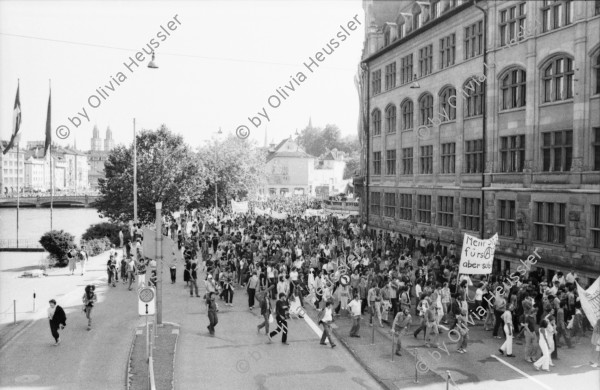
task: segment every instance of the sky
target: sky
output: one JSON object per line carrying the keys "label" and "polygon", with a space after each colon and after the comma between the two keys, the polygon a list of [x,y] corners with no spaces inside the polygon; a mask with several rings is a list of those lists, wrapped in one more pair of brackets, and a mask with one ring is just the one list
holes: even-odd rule
{"label": "sky", "polygon": [[[10,139],[15,95],[19,83],[22,115],[21,142],[44,140],[50,84],[52,92],[51,122],[53,141],[62,145],[73,145],[75,140],[79,150],[89,150],[93,127],[97,124],[102,138],[109,125],[116,143],[130,144],[133,137],[133,117],[138,129],[155,129],[164,123],[174,132],[182,135],[188,144],[196,146],[213,137],[221,127],[224,134],[235,134],[238,126],[248,126],[251,139],[262,145],[267,131],[268,143],[277,142],[306,127],[310,117],[314,126],[336,124],[344,135],[357,135],[358,97],[354,82],[364,40],[364,14],[361,0],[289,0],[117,1],[0,1],[0,139]],[[155,48],[157,69],[147,69],[150,48]],[[332,54],[323,54],[319,62],[316,53],[324,51]],[[55,132],[60,126],[59,133],[65,138],[60,140]],[[134,57],[141,51],[141,61]]]}

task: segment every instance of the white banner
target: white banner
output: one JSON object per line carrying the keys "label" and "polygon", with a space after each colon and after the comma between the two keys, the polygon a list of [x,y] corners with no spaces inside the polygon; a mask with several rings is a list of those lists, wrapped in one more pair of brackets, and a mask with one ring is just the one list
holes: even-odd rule
{"label": "white banner", "polygon": [[459,274],[490,274],[492,271],[492,267],[495,249],[498,241],[498,233],[489,239],[481,239],[465,234],[461,251],[459,270]]}
{"label": "white banner", "polygon": [[231,202],[232,212],[235,213],[247,213],[248,211],[248,201],[238,202],[237,202],[233,200]]}
{"label": "white banner", "polygon": [[285,213],[280,213],[275,211],[271,211],[271,217],[275,219],[285,219],[289,216]]}
{"label": "white banner", "polygon": [[270,215],[271,211],[271,209],[270,208],[264,209],[260,209],[262,208],[255,207],[254,210],[255,214],[258,215]]}
{"label": "white banner", "polygon": [[581,304],[581,306],[591,325],[594,326],[600,317],[600,277],[585,291],[577,282],[578,293]]}

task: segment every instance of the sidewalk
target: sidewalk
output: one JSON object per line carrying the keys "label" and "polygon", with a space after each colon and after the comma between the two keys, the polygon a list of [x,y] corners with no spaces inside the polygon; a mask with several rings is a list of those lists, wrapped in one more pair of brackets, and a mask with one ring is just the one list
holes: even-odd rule
{"label": "sidewalk", "polygon": [[[471,389],[481,389],[484,382],[486,390],[505,389],[510,385],[514,389],[522,388],[532,390],[532,381],[538,385],[533,388],[569,388],[576,384],[580,388],[585,388],[588,383],[600,383],[600,369],[594,369],[587,364],[589,353],[589,341],[587,336],[575,349],[559,348],[558,352],[559,360],[555,360],[555,367],[551,367],[551,373],[536,372],[531,363],[524,361],[524,346],[513,342],[513,353],[516,358],[506,358],[497,351],[505,339],[493,339],[491,331],[485,332],[482,326],[470,326],[470,340],[465,354],[456,353],[456,336],[454,332],[449,336],[446,326],[439,338],[440,348],[425,348],[422,331],[417,340],[412,334],[418,326],[413,317],[413,324],[402,338],[402,356],[394,356],[392,362],[392,337],[390,324],[381,328],[378,324],[372,327],[368,325],[370,315],[364,315],[361,321],[360,338],[350,338],[351,319],[347,316],[336,317],[334,334],[350,351],[366,370],[388,389],[426,388],[445,389],[448,370],[451,376],[450,388]],[[316,319],[316,311],[310,307],[307,311]],[[418,379],[418,384],[415,383],[415,375]]]}
{"label": "sidewalk", "polygon": [[[40,295],[36,312],[30,314],[31,325],[11,341],[4,343],[0,351],[0,388],[5,389],[32,387],[40,388],[81,389],[119,389],[125,386],[127,361],[131,346],[132,330],[140,321],[137,311],[137,295],[121,284],[113,288],[106,285],[106,264],[108,252],[89,259],[88,268],[85,275],[68,275],[65,269],[56,270],[53,275],[36,281],[44,284],[42,289],[36,290]],[[61,333],[61,344],[54,347],[46,316],[48,298],[55,298],[60,306],[64,308],[67,315],[67,326]],[[86,284],[95,284],[99,299],[93,311],[93,330],[87,331],[87,320],[82,310],[81,298]]]}

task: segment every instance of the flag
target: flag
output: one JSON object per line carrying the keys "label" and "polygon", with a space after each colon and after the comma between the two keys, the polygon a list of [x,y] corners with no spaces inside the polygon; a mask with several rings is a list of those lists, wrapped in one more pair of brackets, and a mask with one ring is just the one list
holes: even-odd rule
{"label": "flag", "polygon": [[45,157],[51,145],[51,91],[50,89],[49,96],[47,112],[46,131],[46,135],[44,153],[43,157]]}
{"label": "flag", "polygon": [[13,113],[13,125],[11,138],[6,148],[4,149],[3,154],[5,154],[11,149],[17,138],[18,132],[20,128],[21,122],[21,108],[19,96],[19,84],[18,86],[16,96]]}

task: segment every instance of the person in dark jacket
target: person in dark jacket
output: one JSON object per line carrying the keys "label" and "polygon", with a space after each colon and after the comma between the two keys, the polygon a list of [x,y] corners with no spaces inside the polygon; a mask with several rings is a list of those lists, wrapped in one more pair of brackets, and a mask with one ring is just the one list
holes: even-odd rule
{"label": "person in dark jacket", "polygon": [[287,342],[287,332],[288,334],[287,321],[285,320],[289,319],[289,304],[286,297],[286,293],[279,293],[279,299],[276,304],[276,311],[277,329],[268,334],[269,342],[272,342],[272,338],[280,332],[283,331],[282,338],[282,343],[285,345],[290,345]]}
{"label": "person in dark jacket", "polygon": [[51,332],[55,340],[55,344],[56,346],[60,344],[60,339],[58,331],[59,329],[62,330],[66,325],[66,315],[64,311],[61,306],[57,305],[55,300],[51,299],[49,302],[50,306],[48,309],[48,316]]}

